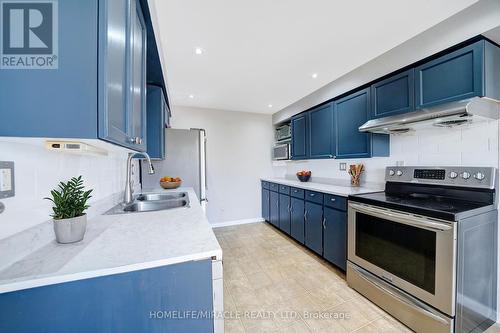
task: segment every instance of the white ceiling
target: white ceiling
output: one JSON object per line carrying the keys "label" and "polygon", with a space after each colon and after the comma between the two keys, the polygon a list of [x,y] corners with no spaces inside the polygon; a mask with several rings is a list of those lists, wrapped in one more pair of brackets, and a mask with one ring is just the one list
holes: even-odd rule
{"label": "white ceiling", "polygon": [[[363,0],[155,0],[166,69],[166,76],[173,105],[178,105],[263,113],[274,113],[330,82],[476,2],[478,0]],[[195,55],[196,46],[204,49],[203,55]],[[315,80],[310,76],[314,73],[319,74]]]}

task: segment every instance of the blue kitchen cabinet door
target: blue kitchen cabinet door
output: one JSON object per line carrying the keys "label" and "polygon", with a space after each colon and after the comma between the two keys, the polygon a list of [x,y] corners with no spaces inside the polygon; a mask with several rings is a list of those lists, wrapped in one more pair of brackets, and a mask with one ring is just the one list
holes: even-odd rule
{"label": "blue kitchen cabinet door", "polygon": [[336,158],[356,158],[371,157],[371,134],[359,132],[358,128],[371,118],[370,88],[366,88],[338,100],[334,101],[334,119],[336,138]]}
{"label": "blue kitchen cabinet door", "polygon": [[309,130],[308,131],[309,136],[308,139],[308,146],[309,158],[334,158],[335,143],[334,140],[333,107],[333,103],[329,103],[312,110],[307,113],[308,117]]}
{"label": "blue kitchen cabinet door", "polygon": [[344,270],[346,270],[347,250],[347,212],[325,207],[324,208],[323,236],[324,252],[324,258],[335,265]]}
{"label": "blue kitchen cabinet door", "polygon": [[372,118],[379,118],[414,111],[414,70],[411,69],[390,77],[376,83],[371,86],[372,110],[373,114]]}
{"label": "blue kitchen cabinet door", "polygon": [[310,202],[305,202],[305,211],[304,215],[305,227],[305,245],[310,249],[320,255],[322,255],[323,249],[323,228],[322,224],[323,212],[323,205]]}
{"label": "blue kitchen cabinet door", "polygon": [[261,196],[261,200],[262,218],[266,221],[270,221],[270,192],[268,189],[262,188],[261,192],[262,192]]}
{"label": "blue kitchen cabinet door", "polygon": [[213,319],[208,317],[192,318],[186,317],[179,319],[167,315],[185,316],[189,311],[200,315],[204,313],[209,315],[213,310],[212,260],[201,260],[166,266],[40,287],[0,294],[0,332],[19,333],[91,333],[111,333],[115,332],[126,333],[149,332],[147,333],[213,332]]}
{"label": "blue kitchen cabinet door", "polygon": [[279,228],[279,196],[278,192],[270,191],[270,203],[269,210],[270,214],[269,218],[269,222],[274,225],[274,226]]}
{"label": "blue kitchen cabinet door", "polygon": [[304,237],[305,228],[304,223],[304,214],[305,204],[304,200],[299,198],[291,197],[291,220],[290,224],[291,226],[290,231],[290,235],[297,241],[303,245],[305,240]]}
{"label": "blue kitchen cabinet door", "polygon": [[279,197],[279,229],[288,234],[290,234],[290,196],[285,194],[280,194]]}
{"label": "blue kitchen cabinet door", "polygon": [[165,111],[166,105],[161,86],[148,85],[147,90],[147,150],[148,153],[151,158],[163,160],[165,157],[165,117],[166,113]]}
{"label": "blue kitchen cabinet door", "polygon": [[303,113],[293,117],[291,121],[292,135],[291,143],[292,159],[304,159],[308,158],[308,135],[309,131],[308,126],[308,117],[306,113]]}
{"label": "blue kitchen cabinet door", "polygon": [[482,40],[475,43],[430,61],[415,68],[415,76],[416,108],[418,109],[449,102],[456,101],[477,96],[484,96],[484,41]]}
{"label": "blue kitchen cabinet door", "polygon": [[130,39],[130,66],[129,73],[130,73],[129,109],[130,126],[129,131],[134,150],[146,151],[147,147],[146,92],[146,55],[147,47],[146,43],[147,39],[146,33],[146,29],[141,7],[138,0],[131,0],[131,16]]}
{"label": "blue kitchen cabinet door", "polygon": [[[57,69],[0,69],[0,136],[21,137],[80,138],[97,138],[97,130],[98,118],[97,110],[98,90],[98,61],[97,56],[98,32],[98,1],[65,0],[58,2],[58,43],[59,53]],[[121,67],[115,71],[124,72],[125,67]],[[121,60],[118,55],[115,60],[118,64]],[[116,33],[121,37],[121,30]],[[114,122],[119,123],[118,119]]]}

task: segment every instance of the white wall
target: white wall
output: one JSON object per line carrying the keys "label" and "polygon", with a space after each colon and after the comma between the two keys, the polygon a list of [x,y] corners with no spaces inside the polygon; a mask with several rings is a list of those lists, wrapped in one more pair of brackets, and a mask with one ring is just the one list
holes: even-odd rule
{"label": "white wall", "polygon": [[4,213],[0,214],[0,240],[41,223],[50,220],[51,208],[51,202],[42,199],[50,195],[50,190],[56,187],[60,181],[66,181],[72,177],[82,175],[86,187],[94,189],[90,203],[92,205],[113,196],[118,196],[124,190],[127,150],[106,143],[94,142],[100,146],[111,150],[107,156],[93,155],[80,155],[50,151],[44,148],[44,139],[25,139],[0,138],[0,161],[15,161],[15,184],[16,192],[15,197],[0,200],[6,207]]}
{"label": "white wall", "polygon": [[214,224],[231,221],[249,219],[256,219],[261,217],[260,204],[260,177],[271,175],[271,148],[273,141],[273,134],[271,120],[271,115],[267,115],[186,107],[174,107],[172,122],[172,128],[202,128],[206,130],[207,136],[207,192],[208,202],[207,215],[210,223]]}
{"label": "white wall", "polygon": [[365,164],[366,171],[362,177],[362,181],[374,183],[384,183],[384,171],[386,166],[395,165],[400,160],[406,165],[453,166],[486,166],[499,167],[499,121],[477,123],[454,128],[431,128],[410,133],[391,136],[391,152],[390,157],[382,157],[366,159],[340,160],[317,160],[281,162],[274,162],[273,171],[275,176],[294,175],[297,171],[305,169],[311,170],[314,177],[341,179],[349,180],[349,176],[346,171],[339,171],[339,162],[345,162],[349,164],[360,163]]}

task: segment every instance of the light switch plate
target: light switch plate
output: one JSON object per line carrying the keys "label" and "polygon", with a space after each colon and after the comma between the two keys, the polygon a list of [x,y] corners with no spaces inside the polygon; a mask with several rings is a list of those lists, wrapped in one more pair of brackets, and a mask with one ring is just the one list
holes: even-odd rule
{"label": "light switch plate", "polygon": [[15,194],[15,189],[14,162],[0,161],[0,198],[4,198],[13,197]]}

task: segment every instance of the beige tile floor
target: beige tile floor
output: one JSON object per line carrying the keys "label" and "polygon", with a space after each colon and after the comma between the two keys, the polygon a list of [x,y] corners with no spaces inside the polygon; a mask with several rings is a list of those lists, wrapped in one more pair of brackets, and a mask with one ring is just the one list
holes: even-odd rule
{"label": "beige tile floor", "polygon": [[[241,332],[410,332],[410,330],[375,305],[347,286],[344,273],[326,262],[266,223],[255,223],[243,225],[213,229],[223,250],[224,266],[224,303],[226,314],[225,327],[226,333]],[[498,328],[487,332],[500,332]]]}

